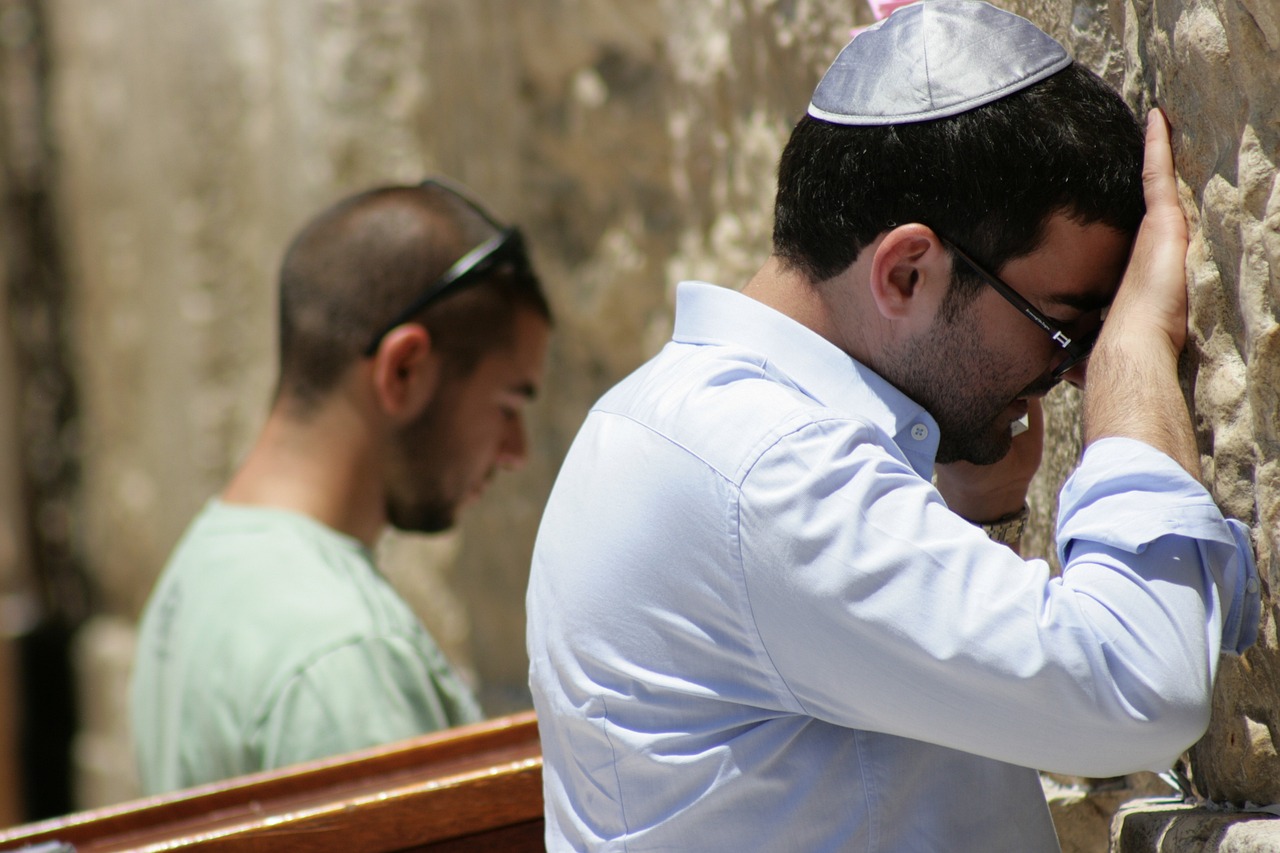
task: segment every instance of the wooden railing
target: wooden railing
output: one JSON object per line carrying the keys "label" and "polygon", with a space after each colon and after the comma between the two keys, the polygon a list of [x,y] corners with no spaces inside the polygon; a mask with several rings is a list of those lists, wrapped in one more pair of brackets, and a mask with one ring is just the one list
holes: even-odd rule
{"label": "wooden railing", "polygon": [[176,850],[221,851],[388,853],[395,851],[503,851],[509,853],[544,850],[540,751],[534,715],[528,712],[393,744],[33,824],[0,832],[0,852],[60,841],[79,853]]}

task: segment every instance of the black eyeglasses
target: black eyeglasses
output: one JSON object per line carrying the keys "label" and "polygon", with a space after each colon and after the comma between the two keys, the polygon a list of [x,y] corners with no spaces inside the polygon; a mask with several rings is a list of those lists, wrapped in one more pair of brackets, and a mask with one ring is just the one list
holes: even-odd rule
{"label": "black eyeglasses", "polygon": [[995,275],[985,269],[947,238],[938,235],[941,242],[987,284],[1044,331],[1066,352],[1066,356],[1052,371],[1052,378],[1059,379],[1072,369],[1089,358],[1100,331],[1100,327],[1083,336],[1073,337],[1058,324],[1039,311],[1015,290]]}
{"label": "black eyeglasses", "polygon": [[528,272],[529,266],[523,236],[516,227],[501,225],[462,185],[440,178],[429,178],[419,185],[423,188],[435,188],[443,191],[463,202],[498,233],[468,251],[416,298],[375,334],[363,352],[366,357],[374,355],[383,338],[396,327],[407,322],[430,304],[448,294],[455,292],[468,284],[477,282],[504,265],[510,266],[518,273]]}

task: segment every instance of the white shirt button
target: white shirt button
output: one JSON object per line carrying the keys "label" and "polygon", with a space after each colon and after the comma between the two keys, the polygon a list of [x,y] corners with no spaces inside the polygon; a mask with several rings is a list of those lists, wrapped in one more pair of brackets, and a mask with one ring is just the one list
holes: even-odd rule
{"label": "white shirt button", "polygon": [[918,441],[922,441],[928,438],[929,434],[929,429],[926,424],[918,423],[911,427],[911,437]]}

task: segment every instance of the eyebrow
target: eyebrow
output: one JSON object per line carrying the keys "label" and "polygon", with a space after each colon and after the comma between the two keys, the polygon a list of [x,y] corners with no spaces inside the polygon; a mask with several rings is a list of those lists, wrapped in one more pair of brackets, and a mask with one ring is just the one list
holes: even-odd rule
{"label": "eyebrow", "polygon": [[530,401],[536,399],[538,392],[537,386],[531,382],[522,382],[508,388],[508,392],[521,396]]}
{"label": "eyebrow", "polygon": [[1115,293],[1113,292],[1105,296],[1091,292],[1084,293],[1071,293],[1049,294],[1043,297],[1045,303],[1049,305],[1063,306],[1078,310],[1084,313],[1100,310],[1110,306],[1114,300]]}

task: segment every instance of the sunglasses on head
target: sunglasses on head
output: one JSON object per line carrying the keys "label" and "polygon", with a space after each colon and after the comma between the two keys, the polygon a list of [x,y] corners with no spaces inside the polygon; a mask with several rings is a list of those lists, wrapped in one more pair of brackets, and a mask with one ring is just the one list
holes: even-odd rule
{"label": "sunglasses on head", "polygon": [[529,267],[523,236],[515,226],[503,226],[475,199],[474,195],[459,184],[439,177],[424,180],[419,187],[440,190],[464,203],[496,231],[494,235],[466,252],[403,309],[399,312],[374,335],[364,351],[365,357],[374,355],[383,339],[391,330],[407,322],[430,304],[471,284],[479,281],[505,265],[521,271]]}

